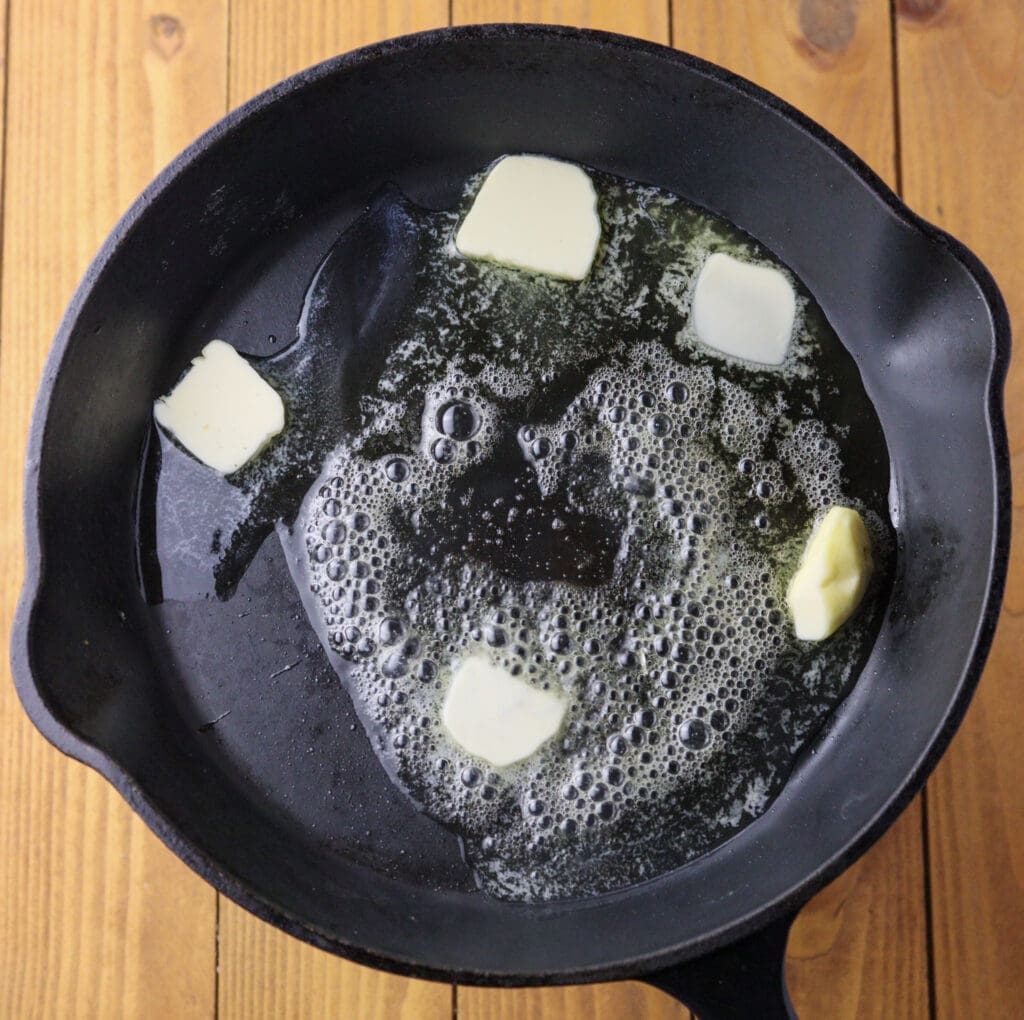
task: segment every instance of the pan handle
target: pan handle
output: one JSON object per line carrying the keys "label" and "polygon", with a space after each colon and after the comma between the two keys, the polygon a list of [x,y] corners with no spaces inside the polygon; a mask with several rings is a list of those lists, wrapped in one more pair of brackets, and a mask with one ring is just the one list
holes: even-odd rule
{"label": "pan handle", "polygon": [[784,958],[789,931],[796,916],[794,911],[744,938],[708,954],[646,976],[644,980],[672,996],[690,1008],[701,1020],[797,1020],[789,998],[784,973]]}

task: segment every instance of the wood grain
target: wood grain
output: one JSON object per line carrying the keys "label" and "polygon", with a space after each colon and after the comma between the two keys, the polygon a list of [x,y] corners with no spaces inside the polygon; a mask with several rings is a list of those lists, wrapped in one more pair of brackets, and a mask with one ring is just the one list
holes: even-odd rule
{"label": "wood grain", "polygon": [[637,0],[630,2],[618,0],[518,0],[452,0],[452,24],[463,24],[497,22],[514,22],[559,24],[617,32],[665,43],[669,41],[668,9],[666,0]]}
{"label": "wood grain", "polygon": [[301,942],[264,923],[221,896],[219,939],[220,949],[218,1011],[219,1020],[333,1020],[338,1017],[359,1020],[450,1020],[452,1016],[453,990],[450,986],[406,979],[344,961]]}
{"label": "wood grain", "polygon": [[[573,1017],[613,1020],[632,1016],[653,1020],[682,1020],[690,1015],[686,1009],[654,989],[640,983],[619,983],[580,987],[513,990],[500,990],[460,987],[458,991],[458,1020],[558,1020]],[[588,2],[581,0],[453,0],[453,24],[508,21],[564,24],[619,32],[665,43],[669,41],[668,6],[663,2],[622,3],[611,0]]]}
{"label": "wood grain", "polygon": [[692,1015],[682,1006],[667,996],[643,984],[634,982],[615,983],[557,988],[513,989],[487,989],[462,986],[458,988],[458,1020],[628,1020],[685,1020]]}
{"label": "wood grain", "polygon": [[889,0],[773,0],[750,4],[742,0],[703,0],[697,3],[673,0],[673,45],[723,65],[769,89],[830,129],[891,183],[895,180],[895,143]]}
{"label": "wood grain", "polygon": [[[893,185],[896,171],[890,11],[888,0],[811,0],[750,4],[740,0],[695,4],[674,0],[674,45],[727,67],[773,91],[832,131]],[[793,1002],[803,1017],[925,1017],[929,1007],[926,922],[920,804],[916,801],[892,830],[865,857],[808,905],[800,915],[790,937],[787,972]]]}
{"label": "wood grain", "polygon": [[8,67],[7,61],[8,53],[8,0],[1,0],[0,5],[0,117],[2,121],[0,125],[0,196],[3,195],[4,168],[5,164],[4,156],[6,139],[7,91]]}
{"label": "wood grain", "polygon": [[286,4],[269,0],[232,0],[231,15],[230,101],[235,106],[282,79],[306,67],[340,53],[392,36],[448,25],[448,0],[392,0],[376,3],[340,3],[335,0],[312,0],[298,4]]}
{"label": "wood grain", "polygon": [[[963,727],[928,788],[928,822],[931,870],[936,1011],[939,1018],[1019,1016],[1024,990],[1024,813],[1020,792],[1024,783],[1024,759],[1020,754],[1020,707],[1024,699],[1024,561],[1021,556],[1024,473],[1024,366],[1019,349],[1011,363],[1007,394],[1007,414],[1016,487],[1014,549],[1003,614],[989,665]],[[904,195],[913,208],[965,241],[990,267],[1008,303],[1018,342],[1024,325],[1024,197],[1021,168],[1024,157],[1024,3],[904,0],[896,5]]]}
{"label": "wood grain", "polygon": [[[42,362],[63,309],[86,264],[117,217],[164,162],[223,113],[226,72],[226,4],[199,0],[68,4],[58,0],[13,0],[10,14],[0,358],[0,632],[6,645],[23,569],[20,504],[27,424]],[[101,778],[53,750],[33,728],[18,705],[8,672],[5,646],[0,686],[0,1014],[5,1017],[209,1017],[214,1006],[215,900],[214,893],[156,840]]]}
{"label": "wood grain", "polygon": [[923,871],[920,804],[916,801],[873,849],[813,899],[801,913],[791,933],[787,957],[787,976],[792,1000],[803,1020],[850,1018],[884,1020],[892,1017],[925,1019],[929,1014],[927,935]]}
{"label": "wood grain", "polygon": [[[450,986],[408,980],[348,963],[282,934],[222,897],[220,901],[218,1015],[223,1020],[261,1020],[352,1017],[361,1020],[448,1020],[452,1015],[453,991]],[[283,4],[275,0],[232,0],[231,12],[229,101],[233,107],[287,76],[321,60],[386,37],[448,24],[448,0],[411,0],[374,4],[339,3],[334,0],[312,0],[301,5]]]}

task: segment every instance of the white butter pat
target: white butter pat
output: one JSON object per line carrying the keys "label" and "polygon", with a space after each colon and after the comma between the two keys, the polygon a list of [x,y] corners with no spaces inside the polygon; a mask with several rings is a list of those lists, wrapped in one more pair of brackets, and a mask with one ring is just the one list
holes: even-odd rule
{"label": "white butter pat", "polygon": [[490,169],[455,237],[455,247],[462,256],[492,261],[511,267],[569,280],[582,280],[587,276],[596,254],[601,232],[596,193],[589,176],[576,165],[541,156],[515,155],[504,157]]}
{"label": "white butter pat", "polygon": [[481,655],[471,655],[463,661],[454,674],[443,704],[442,721],[449,734],[464,750],[496,767],[506,766],[529,757],[560,730],[567,710],[566,701],[560,695],[539,689],[519,679]]}
{"label": "white butter pat", "polygon": [[154,416],[159,425],[168,431],[192,454],[207,465],[224,474],[235,472],[267,445],[285,426],[285,409],[281,397],[231,345],[223,341],[213,340],[204,347],[182,379],[166,397],[159,398],[154,405]]}
{"label": "white butter pat", "polygon": [[795,317],[796,301],[792,285],[783,273],[771,267],[748,264],[724,253],[713,253],[706,261],[697,279],[692,302],[693,325],[698,338],[702,343],[732,357],[767,365],[781,365],[788,351]]}
{"label": "white butter pat", "polygon": [[833,505],[815,528],[808,541],[799,566],[788,587],[787,602],[793,620],[796,637],[802,640],[823,640],[838,630],[855,611],[865,592],[873,568],[870,537],[860,515],[854,510]]}

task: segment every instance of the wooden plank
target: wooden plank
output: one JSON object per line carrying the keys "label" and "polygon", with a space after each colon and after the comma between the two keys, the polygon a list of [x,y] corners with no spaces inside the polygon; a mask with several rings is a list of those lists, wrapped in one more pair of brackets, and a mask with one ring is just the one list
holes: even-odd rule
{"label": "wooden plank", "polygon": [[[1024,992],[1024,814],[1020,794],[1024,778],[1018,723],[1023,696],[1020,665],[1024,652],[1024,562],[1021,558],[1024,463],[1024,363],[1017,347],[1007,387],[1007,413],[1016,488],[1014,546],[1004,610],[989,664],[967,719],[928,788],[928,826],[931,874],[936,1016],[1007,1018],[1018,1015]],[[1024,151],[1024,2],[904,0],[896,4],[901,136],[904,194],[913,208],[965,241],[990,267],[1008,303],[1018,342],[1024,325],[1024,191],[1021,187],[1021,163]]]}
{"label": "wooden plank", "polygon": [[666,0],[638,0],[627,2],[620,0],[452,0],[452,24],[510,22],[559,24],[617,32],[664,43],[669,41],[668,10]]}
{"label": "wooden plank", "polygon": [[692,1014],[668,996],[638,982],[620,982],[608,984],[529,989],[488,989],[462,986],[458,988],[458,1020],[625,1020],[630,1017],[639,1020],[687,1020]]}
{"label": "wooden plank", "polygon": [[793,1002],[800,1016],[838,1018],[926,1018],[929,1014],[927,931],[923,878],[921,805],[916,801],[873,849],[813,899],[801,913],[791,933],[787,956],[787,977]]}
{"label": "wooden plank", "polygon": [[102,779],[54,751],[33,728],[18,705],[9,675],[6,643],[23,570],[21,512],[24,449],[31,404],[45,354],[66,301],[89,259],[116,218],[164,162],[223,113],[226,72],[226,3],[203,0],[167,0],[111,4],[94,0],[11,0],[0,360],[0,667],[0,1014],[6,1017],[209,1017],[215,1006],[215,894],[157,841]]}
{"label": "wooden plank", "polygon": [[390,0],[378,3],[342,3],[318,0],[296,4],[276,3],[272,0],[232,0],[230,79],[230,100],[233,107],[299,70],[335,55],[388,37],[448,25],[448,0]]}
{"label": "wooden plank", "polygon": [[8,9],[9,0],[1,0],[0,5],[0,195],[3,195],[4,152],[6,137],[6,105],[8,72],[7,55]]}
{"label": "wooden plank", "polygon": [[698,3],[673,0],[673,45],[726,67],[774,92],[829,129],[866,160],[891,185],[895,180],[895,141],[893,91],[891,68],[891,26],[888,0],[777,0],[771,3],[748,3],[743,0],[708,0]]}
{"label": "wooden plank", "polygon": [[[773,91],[831,130],[892,184],[896,179],[896,170],[890,10],[888,0],[804,0],[800,3],[750,4],[737,0],[696,5],[674,0],[674,45],[727,67]],[[787,972],[795,1007],[807,1016],[850,1017],[925,1017],[929,1004],[921,809],[917,801],[869,854],[811,902],[798,919],[790,939]]]}
{"label": "wooden plank", "polygon": [[[348,963],[289,937],[262,922],[222,897],[220,903],[218,1015],[224,1020],[276,1020],[280,1018],[351,1017],[363,1020],[447,1020],[452,1014],[453,991],[449,986],[408,980]],[[285,77],[328,57],[386,37],[448,24],[448,0],[402,0],[385,4],[348,4],[327,0],[316,0],[298,5],[285,5],[273,0],[233,0],[231,9],[229,101],[233,107]]]}
{"label": "wooden plank", "polygon": [[453,992],[451,986],[407,979],[344,961],[290,937],[255,918],[222,896],[220,906],[218,1017],[222,1020],[331,1020],[350,1017],[362,1020],[451,1020]]}
{"label": "wooden plank", "polygon": [[[617,983],[577,987],[509,990],[460,987],[458,991],[458,1015],[461,1020],[562,1020],[566,1018],[587,1018],[591,1020],[619,1020],[624,1017],[642,1017],[646,1020],[684,1020],[690,1012],[663,994],[641,983]],[[668,6],[663,0],[629,3],[606,0],[453,0],[453,24],[507,21],[566,24],[618,32],[665,43],[669,41]]]}

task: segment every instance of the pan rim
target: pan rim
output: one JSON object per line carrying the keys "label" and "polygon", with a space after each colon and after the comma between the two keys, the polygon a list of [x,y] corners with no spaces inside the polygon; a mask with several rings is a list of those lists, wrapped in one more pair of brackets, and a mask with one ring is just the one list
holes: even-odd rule
{"label": "pan rim", "polygon": [[[16,687],[23,706],[37,728],[56,747],[102,774],[164,843],[214,887],[256,915],[304,941],[353,960],[404,975],[465,984],[506,985],[568,984],[601,979],[641,978],[656,969],[688,960],[741,937],[798,907],[871,846],[911,800],[944,753],[971,700],[994,637],[1009,561],[1011,489],[1008,442],[1003,411],[1003,387],[1010,355],[1010,326],[1007,308],[989,271],[965,245],[911,211],[877,174],[837,138],[784,101],[742,77],[695,56],[654,43],[611,33],[557,26],[502,23],[438,29],[390,39],[328,59],[286,79],[229,113],[188,146],[147,186],[109,234],[86,271],[65,312],[46,362],[32,416],[25,475],[25,577],[14,623],[11,657]],[[45,575],[45,552],[41,544],[38,494],[40,455],[56,376],[83,306],[122,244],[152,203],[173,181],[241,123],[280,100],[323,79],[403,52],[448,44],[545,38],[572,40],[580,44],[643,54],[693,71],[735,91],[803,131],[849,167],[901,223],[948,251],[964,268],[980,289],[992,321],[993,346],[986,389],[986,423],[992,458],[994,522],[985,599],[960,681],[943,721],[904,780],[854,839],[781,897],[703,937],[613,964],[538,973],[500,973],[446,969],[367,949],[326,934],[255,895],[183,835],[116,761],[61,723],[47,705],[29,666],[29,642],[33,612]]]}

